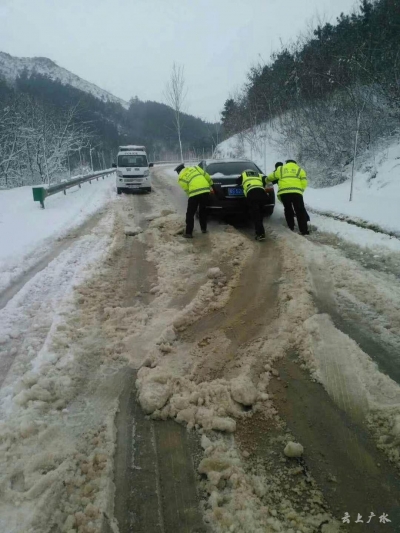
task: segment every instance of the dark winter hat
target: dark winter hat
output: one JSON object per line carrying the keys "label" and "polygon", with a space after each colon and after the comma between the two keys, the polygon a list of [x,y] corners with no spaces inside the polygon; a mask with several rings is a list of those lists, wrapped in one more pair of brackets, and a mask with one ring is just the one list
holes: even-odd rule
{"label": "dark winter hat", "polygon": [[182,162],[181,164],[177,166],[177,167],[173,170],[179,174],[183,169],[184,167],[185,169],[185,165]]}
{"label": "dark winter hat", "polygon": [[281,162],[276,162],[275,165],[275,170],[281,166],[283,166],[283,163]]}
{"label": "dark winter hat", "polygon": [[292,163],[297,164],[297,162],[295,160],[289,159],[285,161],[287,162],[285,163]]}

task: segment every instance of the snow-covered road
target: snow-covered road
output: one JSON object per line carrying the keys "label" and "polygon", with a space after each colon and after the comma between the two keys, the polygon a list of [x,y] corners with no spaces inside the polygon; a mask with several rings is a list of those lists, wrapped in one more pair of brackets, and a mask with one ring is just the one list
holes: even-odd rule
{"label": "snow-covered road", "polygon": [[[371,511],[377,516],[372,531],[396,531],[400,526],[399,440],[400,436],[400,250],[392,239],[389,243],[360,228],[370,248],[360,246],[341,221],[305,239],[287,230],[279,207],[267,224],[269,237],[264,244],[253,242],[251,228],[230,226],[211,220],[209,235],[196,234],[192,243],[180,238],[186,201],[169,167],[153,169],[154,193],[146,196],[129,195],[108,203],[86,228],[72,236],[68,248],[60,249],[47,266],[18,284],[0,313],[0,532],[8,533],[176,532],[203,531],[250,533],[279,531],[291,533],[361,531],[355,521],[359,512],[366,523]],[[283,453],[289,441],[301,443],[305,450],[301,457],[289,457]],[[380,524],[381,513],[387,513],[392,523]],[[345,512],[350,513],[352,524],[341,524]]]}

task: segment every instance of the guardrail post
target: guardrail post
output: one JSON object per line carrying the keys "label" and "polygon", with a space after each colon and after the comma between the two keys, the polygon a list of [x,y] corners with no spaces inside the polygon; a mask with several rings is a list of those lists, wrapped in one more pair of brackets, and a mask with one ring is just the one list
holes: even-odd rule
{"label": "guardrail post", "polygon": [[33,197],[34,201],[38,201],[44,210],[44,201],[46,197],[58,193],[62,191],[66,196],[66,189],[77,186],[81,189],[81,184],[87,181],[91,184],[94,179],[98,181],[101,176],[104,180],[106,175],[114,174],[115,170],[109,169],[96,173],[96,172],[83,176],[78,176],[69,180],[65,182],[57,183],[53,185],[49,186],[33,186],[32,190],[33,192]]}
{"label": "guardrail post", "polygon": [[41,208],[45,209],[44,202],[44,201],[47,195],[46,190],[44,187],[36,186],[38,187],[33,187],[33,197],[34,201],[38,201],[40,202]]}

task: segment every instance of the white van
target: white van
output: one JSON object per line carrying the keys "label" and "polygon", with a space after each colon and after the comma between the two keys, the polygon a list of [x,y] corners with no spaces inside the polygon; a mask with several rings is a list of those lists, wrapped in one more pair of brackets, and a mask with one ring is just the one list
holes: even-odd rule
{"label": "white van", "polygon": [[113,165],[117,173],[116,181],[117,193],[120,194],[124,191],[140,191],[151,192],[151,182],[150,169],[154,163],[148,163],[147,155],[144,146],[129,145],[127,146],[120,146],[117,157],[117,163]]}

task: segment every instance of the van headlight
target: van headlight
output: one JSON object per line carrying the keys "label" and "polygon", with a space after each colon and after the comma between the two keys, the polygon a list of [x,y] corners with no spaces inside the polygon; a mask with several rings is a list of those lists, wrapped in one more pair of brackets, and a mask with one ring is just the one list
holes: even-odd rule
{"label": "van headlight", "polygon": [[123,175],[122,171],[118,170],[117,171],[117,176],[122,177]]}
{"label": "van headlight", "polygon": [[149,170],[145,170],[143,175],[145,176],[149,176]]}

